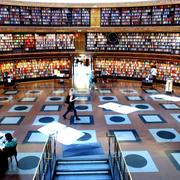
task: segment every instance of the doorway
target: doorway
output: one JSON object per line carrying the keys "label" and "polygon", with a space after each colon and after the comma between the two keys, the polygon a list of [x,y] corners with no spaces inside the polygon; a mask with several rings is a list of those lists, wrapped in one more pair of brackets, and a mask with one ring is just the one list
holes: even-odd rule
{"label": "doorway", "polygon": [[91,56],[82,55],[74,57],[73,65],[72,70],[72,80],[73,86],[76,90],[85,91],[89,90],[89,82],[90,76],[92,69],[92,63]]}

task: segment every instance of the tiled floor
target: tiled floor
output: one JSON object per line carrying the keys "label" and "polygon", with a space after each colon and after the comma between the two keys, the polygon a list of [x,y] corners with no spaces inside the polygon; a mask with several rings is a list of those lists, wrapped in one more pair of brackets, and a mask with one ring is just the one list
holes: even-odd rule
{"label": "tiled floor", "polygon": [[[150,98],[151,94],[164,93],[164,85],[156,85],[156,89],[151,89],[141,90],[141,82],[120,80],[116,82],[105,84],[98,84],[98,90],[89,92],[82,90],[75,93],[79,98],[76,104],[77,112],[79,116],[80,120],[78,120],[70,113],[67,120],[63,119],[62,115],[66,110],[66,106],[63,102],[71,83],[67,80],[64,85],[59,84],[53,80],[47,81],[38,81],[26,83],[19,83],[16,90],[4,90],[2,85],[0,91],[0,132],[4,133],[9,132],[13,133],[18,139],[18,153],[19,167],[16,166],[14,159],[10,166],[6,176],[0,179],[7,180],[11,179],[16,180],[28,180],[32,179],[38,161],[45,141],[48,138],[36,130],[44,125],[56,121],[84,132],[84,136],[78,139],[74,144],[97,143],[101,143],[104,152],[108,152],[108,142],[106,136],[106,132],[114,133],[119,141],[123,151],[123,155],[126,161],[132,176],[133,180],[177,180],[180,176],[180,102],[161,101],[161,100]],[[123,114],[101,108],[97,106],[108,102],[113,102],[138,108],[141,110],[128,114]],[[180,87],[174,87],[174,91],[176,95],[180,96]]]}

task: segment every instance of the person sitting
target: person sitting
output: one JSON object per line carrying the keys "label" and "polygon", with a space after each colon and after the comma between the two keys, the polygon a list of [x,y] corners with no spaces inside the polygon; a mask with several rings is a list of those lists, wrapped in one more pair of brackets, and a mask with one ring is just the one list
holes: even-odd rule
{"label": "person sitting", "polygon": [[6,133],[5,136],[5,144],[3,149],[9,148],[13,147],[17,145],[17,139],[13,137],[10,133]]}
{"label": "person sitting", "polygon": [[102,82],[105,83],[109,82],[108,81],[108,77],[109,73],[105,70],[107,69],[102,69],[101,74],[101,76],[103,80]]}
{"label": "person sitting", "polygon": [[16,148],[17,144],[17,139],[13,137],[10,133],[6,133],[5,136],[5,140],[3,150],[5,152],[6,156],[12,158],[10,157],[15,156],[15,159],[18,166],[17,156],[17,152]]}

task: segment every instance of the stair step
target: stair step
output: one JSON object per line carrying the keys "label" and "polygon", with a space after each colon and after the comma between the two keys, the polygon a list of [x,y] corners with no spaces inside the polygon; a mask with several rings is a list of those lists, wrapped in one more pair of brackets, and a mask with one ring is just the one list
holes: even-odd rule
{"label": "stair step", "polygon": [[105,163],[100,163],[96,164],[90,163],[92,164],[60,164],[56,166],[56,171],[74,171],[72,172],[77,171],[90,171],[99,170],[97,171],[102,170],[110,170],[109,164]]}
{"label": "stair step", "polygon": [[59,165],[60,164],[81,164],[96,163],[106,163],[109,161],[105,160],[63,160],[55,162]]}
{"label": "stair step", "polygon": [[106,172],[106,170],[102,171],[103,170],[97,171],[99,170],[95,170],[93,171],[75,171],[77,172],[73,171],[67,171],[61,172],[63,171],[60,172],[56,171],[56,175],[63,175],[61,174],[66,175],[76,175],[74,174],[79,175],[81,175],[84,174],[82,175],[86,174],[84,175],[95,174],[93,175],[98,174],[109,174],[109,173],[108,169]]}
{"label": "stair step", "polygon": [[95,174],[89,175],[79,175],[73,174],[75,175],[59,175],[61,176],[56,175],[54,178],[54,180],[112,180],[112,179],[111,175],[107,174],[99,174],[93,175]]}
{"label": "stair step", "polygon": [[108,155],[102,154],[104,155],[89,155],[81,156],[67,157],[60,157],[62,156],[58,157],[57,156],[57,161],[72,160],[83,160],[81,161],[86,160],[108,160]]}

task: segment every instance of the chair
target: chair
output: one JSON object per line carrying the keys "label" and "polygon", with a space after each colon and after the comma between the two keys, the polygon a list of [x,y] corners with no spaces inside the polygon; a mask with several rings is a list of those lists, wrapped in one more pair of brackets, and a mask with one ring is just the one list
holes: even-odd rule
{"label": "chair", "polygon": [[7,157],[9,157],[12,163],[12,156],[14,156],[16,161],[17,166],[18,166],[17,155],[17,148],[16,150],[17,145],[16,145],[12,147],[10,147],[6,148],[8,147],[4,148],[4,152],[5,151]]}

